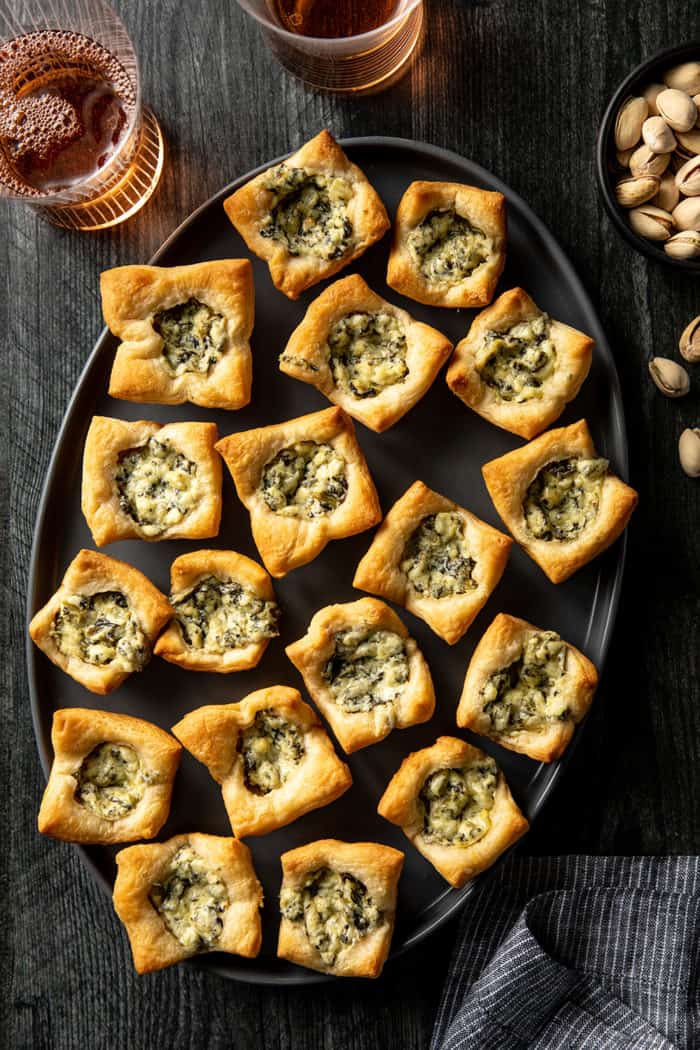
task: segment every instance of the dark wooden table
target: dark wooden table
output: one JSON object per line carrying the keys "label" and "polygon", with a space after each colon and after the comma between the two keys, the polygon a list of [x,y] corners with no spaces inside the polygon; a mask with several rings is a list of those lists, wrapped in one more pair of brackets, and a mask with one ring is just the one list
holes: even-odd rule
{"label": "dark wooden table", "polygon": [[610,92],[630,67],[659,48],[700,37],[698,0],[639,0],[634,6],[609,0],[494,0],[432,0],[423,51],[408,75],[387,93],[350,101],[313,94],[281,71],[234,0],[122,0],[116,4],[138,44],[147,99],[161,118],[170,148],[166,174],[153,203],[123,227],[96,236],[53,230],[20,205],[2,208],[0,320],[4,338],[2,450],[9,469],[3,472],[3,590],[8,609],[1,622],[4,685],[0,697],[3,774],[0,923],[6,947],[0,959],[7,1036],[1,1045],[40,1050],[152,1050],[164,1048],[339,1050],[382,1047],[426,1048],[454,933],[450,926],[371,985],[345,984],[287,991],[237,985],[185,965],[139,980],[132,971],[126,940],[103,892],[94,885],[71,847],[39,838],[34,821],[43,784],[32,733],[24,668],[24,596],[34,517],[47,462],[68,398],[101,327],[97,274],[109,266],[146,260],[184,216],[230,179],[299,144],[327,125],[338,137],[372,133],[416,138],[455,150],[492,170],[526,199],[561,240],[597,305],[621,372],[631,450],[631,480],[642,498],[632,526],[623,599],[609,663],[583,738],[559,789],[522,847],[532,853],[696,853],[700,844],[700,694],[700,481],[687,480],[677,464],[676,437],[685,426],[700,424],[700,366],[696,366],[691,394],[679,402],[663,400],[648,380],[645,361],[652,354],[675,356],[678,333],[700,309],[699,281],[649,263],[620,241],[603,211],[594,181],[593,150],[597,124]]}

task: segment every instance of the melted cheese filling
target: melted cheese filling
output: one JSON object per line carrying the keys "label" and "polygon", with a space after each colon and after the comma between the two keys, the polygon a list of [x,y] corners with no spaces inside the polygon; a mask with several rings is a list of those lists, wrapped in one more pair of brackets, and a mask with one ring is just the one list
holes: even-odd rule
{"label": "melted cheese filling", "polygon": [[119,591],[107,591],[89,595],[73,595],[63,600],[56,614],[51,627],[51,636],[58,649],[66,656],[76,658],[86,663],[98,666],[113,664],[116,668],[130,672],[140,670],[148,661],[150,649],[147,639],[125,595]]}
{"label": "melted cheese filling", "polygon": [[403,639],[395,632],[387,630],[371,630],[361,625],[340,632],[335,636],[335,652],[324,668],[324,677],[334,701],[344,710],[350,713],[366,712],[381,704],[392,704],[402,691],[409,678],[409,666]]}
{"label": "melted cheese filling", "polygon": [[338,872],[328,868],[322,868],[311,874],[300,889],[284,888],[280,898],[280,906],[283,916],[293,922],[303,922],[306,934],[311,944],[318,952],[326,965],[332,966],[342,950],[355,944],[383,922],[383,915],[370,896],[364,883],[347,872]]}
{"label": "melted cheese filling", "polygon": [[160,312],[153,319],[153,328],[163,341],[163,358],[173,376],[191,373],[206,374],[220,359],[225,349],[226,337],[226,319],[195,298],[191,298],[185,302]]}
{"label": "melted cheese filling", "polygon": [[427,596],[438,599],[464,593],[478,587],[473,575],[476,562],[469,552],[464,538],[465,524],[461,516],[454,512],[441,512],[424,518],[407,542],[400,565],[401,571],[405,574],[414,590]]}
{"label": "melted cheese filling", "polygon": [[407,345],[403,327],[395,315],[385,312],[370,313],[356,312],[344,317],[333,325],[328,335],[329,362],[335,385],[358,399],[375,397],[385,389],[403,381],[409,373],[406,363]]}
{"label": "melted cheese filling", "polygon": [[313,256],[326,261],[342,257],[348,250],[354,230],[346,212],[353,195],[352,186],[346,179],[322,173],[314,173],[282,164],[269,172],[264,186],[273,194],[274,204],[260,230],[260,236],[280,242],[291,256]]}
{"label": "melted cheese filling", "polygon": [[407,247],[414,264],[430,283],[456,284],[466,279],[492,255],[494,249],[493,240],[453,210],[434,210],[408,234]]}
{"label": "melted cheese filling", "polygon": [[268,507],[277,514],[290,517],[314,518],[331,513],[345,500],[348,488],[345,459],[330,445],[311,441],[302,441],[286,447],[264,466],[261,483],[261,494]]}
{"label": "melted cheese filling", "polygon": [[135,750],[127,745],[107,742],[99,745],[85,758],[75,775],[76,785],[74,796],[76,801],[104,820],[115,821],[128,815],[139,803],[143,797],[146,785],[150,779],[143,771],[139,757]]}
{"label": "melted cheese filling", "polygon": [[541,398],[543,385],[555,373],[557,357],[556,350],[550,336],[551,321],[546,314],[541,314],[531,320],[517,324],[504,332],[487,332],[477,363],[477,369],[482,379],[491,389],[495,390],[502,401],[518,404]]}
{"label": "melted cheese filling", "polygon": [[473,764],[459,768],[446,768],[435,771],[426,778],[419,794],[419,800],[423,808],[424,817],[423,836],[426,840],[445,845],[468,846],[483,838],[491,828],[491,813],[494,803],[498,772],[495,762],[490,758],[484,758]]}
{"label": "melted cheese filling", "polygon": [[576,538],[597,516],[603,483],[608,469],[608,461],[604,459],[567,458],[550,463],[542,468],[528,487],[523,505],[523,510],[527,531],[535,538],[547,541],[557,540],[564,541]]}
{"label": "melted cheese filling", "polygon": [[168,443],[159,441],[152,436],[144,446],[128,450],[120,455],[115,479],[121,510],[140,526],[145,535],[154,536],[179,523],[199,504],[200,488],[197,477],[197,465]]}
{"label": "melted cheese filling", "polygon": [[215,947],[220,937],[223,926],[222,916],[230,903],[226,887],[216,872],[210,869],[202,857],[189,845],[182,845],[173,857],[163,882],[153,885],[150,892],[150,901],[169,931],[188,952],[195,952]]}
{"label": "melted cheese filling", "polygon": [[200,581],[190,592],[179,598],[173,596],[171,600],[183,639],[190,648],[213,653],[224,653],[231,649],[242,648],[278,635],[277,622],[280,613],[276,602],[263,599],[250,590],[235,581],[224,581],[210,575]]}
{"label": "melted cheese filling", "polygon": [[540,731],[553,722],[566,720],[571,717],[568,705],[562,693],[563,680],[566,670],[567,646],[555,632],[539,632],[529,636],[518,658],[513,663],[488,677],[481,691],[484,714],[488,717],[495,733],[502,735],[521,730]]}
{"label": "melted cheese filling", "polygon": [[305,746],[302,733],[296,725],[280,716],[271,708],[256,713],[253,725],[245,729],[239,737],[238,749],[243,759],[245,785],[254,794],[265,795],[282,786],[305,755]]}

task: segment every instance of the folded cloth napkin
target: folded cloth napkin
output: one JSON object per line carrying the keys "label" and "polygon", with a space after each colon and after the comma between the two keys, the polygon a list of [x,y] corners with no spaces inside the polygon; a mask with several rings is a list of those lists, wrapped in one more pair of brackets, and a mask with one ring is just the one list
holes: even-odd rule
{"label": "folded cloth napkin", "polygon": [[643,858],[590,857],[522,858],[515,856],[480,882],[466,903],[432,1039],[431,1050],[647,1050],[691,1050],[700,1046],[700,857]]}

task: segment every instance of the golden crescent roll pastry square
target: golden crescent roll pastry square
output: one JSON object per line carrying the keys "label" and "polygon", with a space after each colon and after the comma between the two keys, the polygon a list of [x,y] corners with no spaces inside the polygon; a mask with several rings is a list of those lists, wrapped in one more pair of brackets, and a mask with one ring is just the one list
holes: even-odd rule
{"label": "golden crescent roll pastry square", "polygon": [[103,314],[107,326],[120,341],[115,355],[109,385],[110,396],[127,401],[172,404],[188,402],[207,407],[233,410],[243,408],[251,400],[252,362],[249,342],[254,322],[254,291],[251,262],[246,259],[225,259],[171,267],[137,265],[123,266],[103,272],[100,278]]}
{"label": "golden crescent roll pastry square", "polygon": [[220,459],[215,450],[217,426],[207,422],[176,422],[163,425],[150,421],[134,421],[94,416],[85,440],[82,483],[82,509],[95,543],[100,546],[119,540],[137,538],[149,541],[172,539],[202,539],[216,536],[220,525],[222,471]]}
{"label": "golden crescent roll pastry square", "polygon": [[584,654],[553,631],[546,631],[516,617],[499,613],[481,638],[470,661],[457,711],[457,724],[498,742],[501,746],[526,755],[538,761],[551,762],[562,755],[571,740],[576,725],[583,719],[591,704],[598,680],[596,668]]}
{"label": "golden crescent roll pastry square", "polygon": [[[514,800],[503,775],[493,759],[480,750],[457,738],[442,736],[433,745],[410,754],[403,762],[386,789],[378,805],[378,814],[399,827],[418,850],[452,886],[459,887],[489,867],[528,830],[529,825]],[[455,799],[464,804],[458,811]]]}
{"label": "golden crescent roll pastry square", "polygon": [[253,253],[267,262],[274,285],[291,299],[297,299],[304,290],[344,268],[384,235],[390,224],[384,205],[360,168],[351,162],[330,133],[325,129],[283,162],[270,168],[253,178],[223,202],[226,214]]}
{"label": "golden crescent roll pastry square", "polygon": [[113,691],[132,673],[143,669],[150,658],[154,641],[174,612],[165,596],[139,571],[123,562],[90,550],[81,550],[68,567],[59,588],[49,600],[32,618],[29,628],[31,638],[53,663],[91,692],[104,695]]}
{"label": "golden crescent roll pastry square", "polygon": [[95,844],[110,844],[152,838],[159,832],[169,814],[173,784],[180,758],[181,748],[178,742],[164,730],[139,718],[92,709],[70,708],[54,712],[51,738],[54,758],[38,816],[38,828],[41,833],[66,841]]}
{"label": "golden crescent roll pastry square", "polygon": [[451,342],[437,330],[415,320],[406,312],[376,295],[358,274],[352,274],[333,283],[312,302],[299,326],[294,330],[280,358],[280,370],[296,379],[314,386],[332,402],[339,405],[354,418],[376,432],[383,432],[406,414],[427,392],[453,348]]}
{"label": "golden crescent roll pastry square", "polygon": [[454,502],[430,489],[422,481],[416,481],[390,509],[356,570],[353,586],[397,603],[425,621],[433,631],[451,645],[459,641],[486,602],[502,576],[512,543],[509,538]]}
{"label": "golden crescent roll pastry square", "polygon": [[527,439],[536,436],[559,417],[567,404],[575,398],[589,372],[594,341],[585,334],[552,318],[540,309],[522,288],[514,288],[505,292],[492,304],[474,318],[467,336],[457,344],[446,375],[447,385],[466,405],[493,424]]}
{"label": "golden crescent roll pastry square", "polygon": [[171,729],[188,751],[206,766],[213,778],[221,785],[224,804],[235,834],[239,837],[264,835],[286,825],[312,810],[328,805],[343,794],[352,784],[350,769],[338,757],[328,736],[312,709],[302,701],[298,690],[281,686],[272,686],[255,692],[235,703],[202,707],[187,715]]}
{"label": "golden crescent roll pastry square", "polygon": [[189,670],[227,673],[254,668],[260,661],[271,639],[279,634],[277,623],[280,611],[269,575],[260,565],[243,555],[230,550],[199,550],[179,556],[171,565],[171,603],[175,613],[174,618],[155,643],[154,652],[168,661]]}
{"label": "golden crescent roll pastry square", "polygon": [[598,456],[585,419],[569,426],[548,431],[526,445],[485,464],[482,471],[488,491],[501,518],[516,540],[554,583],[562,582],[612,544],[624,530],[637,503],[637,493],[610,471],[608,461]]}
{"label": "golden crescent roll pastry square", "polygon": [[[114,907],[127,932],[136,971],[141,974],[165,968],[197,954],[218,951],[253,958],[259,953],[262,937],[259,911],[263,902],[263,892],[254,870],[250,852],[245,844],[235,839],[199,833],[179,834],[163,843],[129,846],[116,855],[117,871],[113,894]],[[183,885],[191,888],[192,892],[183,893]]]}
{"label": "golden crescent roll pastry square", "polygon": [[380,974],[389,952],[394,927],[397,887],[405,854],[388,846],[367,842],[350,843],[332,839],[314,841],[281,855],[283,877],[280,898],[281,919],[277,953],[279,957],[314,970],[338,976],[375,978]]}
{"label": "golden crescent roll pastry square", "polygon": [[354,602],[332,605],[320,610],[313,616],[306,635],[286,648],[287,656],[302,675],[307,690],[326,719],[344,750],[348,754],[382,740],[395,728],[401,729],[429,720],[434,713],[435,695],[429,667],[422,653],[395,612],[382,602],[372,598],[364,598]]}
{"label": "golden crescent roll pastry square", "polygon": [[273,577],[280,577],[314,559],[331,540],[354,535],[375,525],[382,517],[376,490],[349,416],[336,406],[328,409],[269,426],[232,434],[220,440],[216,446],[229,468],[240,500],[249,511],[253,537],[265,566]]}
{"label": "golden crescent roll pastry square", "polygon": [[410,184],[399,203],[394,226],[394,237],[388,264],[387,284],[403,295],[428,305],[457,308],[484,306],[490,302],[505,264],[506,232],[506,203],[503,194],[458,183],[417,181]]}

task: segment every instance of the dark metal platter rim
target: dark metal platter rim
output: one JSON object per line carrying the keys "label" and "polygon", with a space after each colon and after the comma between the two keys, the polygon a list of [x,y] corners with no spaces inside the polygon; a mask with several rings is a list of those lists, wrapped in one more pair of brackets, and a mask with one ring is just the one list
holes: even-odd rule
{"label": "dark metal platter rim", "polygon": [[[471,178],[481,179],[504,194],[509,202],[536,231],[567,281],[573,286],[580,301],[594,317],[598,314],[567,255],[542,221],[521,197],[480,165],[446,149],[423,142],[388,136],[362,136],[339,140],[345,150],[389,149],[460,168]],[[99,359],[110,350],[111,333],[104,327],[80,374],[64,414],[48,465],[39,501],[29,567],[26,612],[27,624],[38,606],[45,534],[48,526],[47,514],[54,487],[54,475],[64,453],[64,439],[71,424],[76,404]],[[186,960],[191,966],[246,983],[288,987],[320,983],[335,979],[329,975],[298,969],[298,973],[284,974],[256,967],[255,961],[218,963],[214,954]],[[604,359],[614,407],[612,423],[620,473],[625,479],[628,474],[628,449],[620,380],[607,339],[596,339],[598,354]],[[262,164],[229,183],[195,209],[181,222],[149,260],[149,264],[157,264],[182,235],[203,214],[221,204],[224,198],[265,170],[289,156],[291,151]],[[36,673],[38,651],[26,634],[25,651],[32,723],[42,768],[47,778],[52,758],[49,736],[45,729]],[[442,927],[465,903],[473,890],[473,882],[458,890],[453,890],[446,897],[439,913],[408,937],[400,947],[392,951],[388,965]],[[605,620],[600,632],[600,657],[597,663],[602,676],[619,605],[626,553],[627,539],[624,533],[618,544]],[[532,820],[536,819],[569,762],[581,737],[581,726],[564,755],[549,771],[547,781],[533,793]],[[81,861],[101,888],[111,897],[112,887],[91,853],[97,848],[72,844]],[[515,847],[511,847],[489,871],[500,865]]]}

